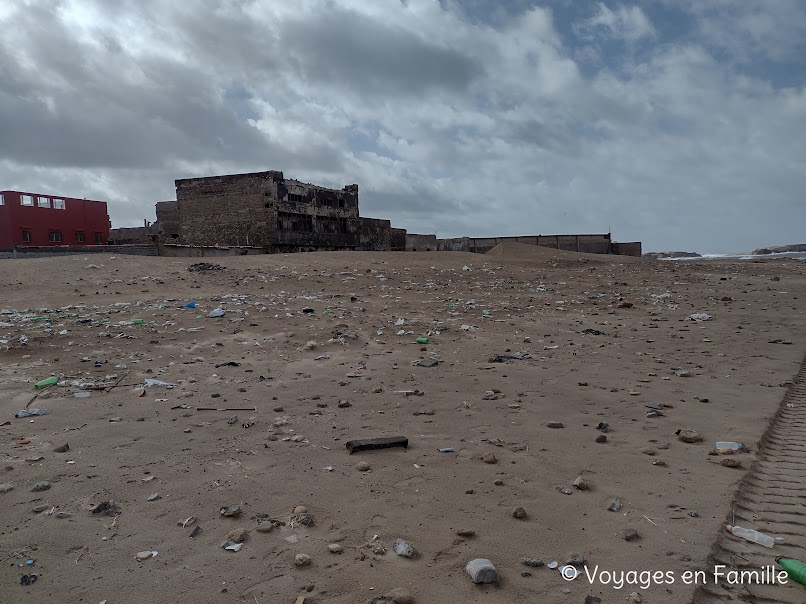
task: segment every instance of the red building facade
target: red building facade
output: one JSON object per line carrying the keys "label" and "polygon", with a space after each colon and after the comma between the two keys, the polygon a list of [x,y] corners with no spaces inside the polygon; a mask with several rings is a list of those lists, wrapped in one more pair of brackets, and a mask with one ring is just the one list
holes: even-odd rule
{"label": "red building facade", "polygon": [[90,246],[107,244],[109,235],[109,220],[106,202],[88,200],[15,191],[0,191],[0,250],[12,250],[17,247],[36,246]]}

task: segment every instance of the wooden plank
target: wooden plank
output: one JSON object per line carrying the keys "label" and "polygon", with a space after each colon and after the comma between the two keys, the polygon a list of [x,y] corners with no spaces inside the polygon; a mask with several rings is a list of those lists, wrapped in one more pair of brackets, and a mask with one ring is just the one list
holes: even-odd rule
{"label": "wooden plank", "polygon": [[347,448],[351,454],[358,451],[382,449],[384,448],[399,447],[407,448],[408,444],[408,438],[401,436],[390,437],[370,439],[351,440],[346,443]]}

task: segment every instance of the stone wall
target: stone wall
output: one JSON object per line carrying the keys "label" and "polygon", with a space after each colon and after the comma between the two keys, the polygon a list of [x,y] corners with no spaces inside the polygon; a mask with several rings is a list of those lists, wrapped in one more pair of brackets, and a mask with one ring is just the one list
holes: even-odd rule
{"label": "stone wall", "polygon": [[132,244],[141,244],[150,245],[152,242],[152,238],[156,231],[155,225],[144,227],[127,227],[114,229],[110,229],[109,236],[109,240],[111,244],[123,245]]}
{"label": "stone wall", "polygon": [[207,246],[245,246],[267,247],[274,246],[277,220],[274,202],[277,195],[277,183],[283,180],[282,172],[262,172],[245,174],[177,180],[176,187],[179,224],[179,242],[184,245]]}
{"label": "stone wall", "polygon": [[340,190],[329,189],[291,179],[285,179],[281,171],[264,172],[180,180],[176,180],[179,230],[179,244],[192,246],[257,247],[273,251],[301,251],[319,249],[356,249],[359,245],[360,235],[357,185],[349,185]]}
{"label": "stone wall", "polygon": [[168,240],[174,240],[179,238],[179,224],[178,203],[175,201],[163,201],[156,204],[157,232],[161,234]]}
{"label": "stone wall", "polygon": [[[479,253],[485,253],[500,243],[510,242],[541,246],[568,251],[603,254],[618,253],[612,249],[610,234],[571,234],[573,235],[525,236],[481,238],[470,238],[466,237],[438,240],[438,249],[448,251],[465,251]],[[621,244],[633,246],[637,244]],[[626,247],[622,249],[633,249]]]}

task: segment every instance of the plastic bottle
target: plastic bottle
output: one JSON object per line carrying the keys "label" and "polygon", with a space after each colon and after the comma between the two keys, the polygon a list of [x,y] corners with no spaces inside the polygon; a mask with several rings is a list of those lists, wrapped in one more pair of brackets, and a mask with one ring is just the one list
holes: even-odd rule
{"label": "plastic bottle", "polygon": [[417,337],[415,341],[420,344],[429,344],[429,338],[423,337]]}
{"label": "plastic bottle", "polygon": [[36,383],[34,387],[38,390],[46,388],[55,384],[60,380],[55,376],[51,376]]}
{"label": "plastic bottle", "polygon": [[771,536],[762,533],[758,531],[737,526],[726,525],[726,530],[736,536],[751,542],[756,543],[769,548],[772,548],[776,540]]}
{"label": "plastic bottle", "polygon": [[738,451],[744,449],[743,444],[739,442],[725,441],[718,441],[715,445],[716,450],[726,449],[730,449],[734,451]]}
{"label": "plastic bottle", "polygon": [[790,578],[805,586],[806,584],[806,564],[797,560],[777,556],[776,561],[787,573]]}

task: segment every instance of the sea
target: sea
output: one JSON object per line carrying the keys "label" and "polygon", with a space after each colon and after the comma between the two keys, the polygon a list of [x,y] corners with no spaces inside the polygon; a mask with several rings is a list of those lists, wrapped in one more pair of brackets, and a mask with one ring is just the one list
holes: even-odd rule
{"label": "sea", "polygon": [[787,258],[806,261],[806,252],[784,252],[759,255],[755,255],[748,253],[721,253],[703,254],[699,257],[687,258],[667,258],[662,260],[685,261],[695,261],[697,262],[711,260],[752,260],[775,259]]}

